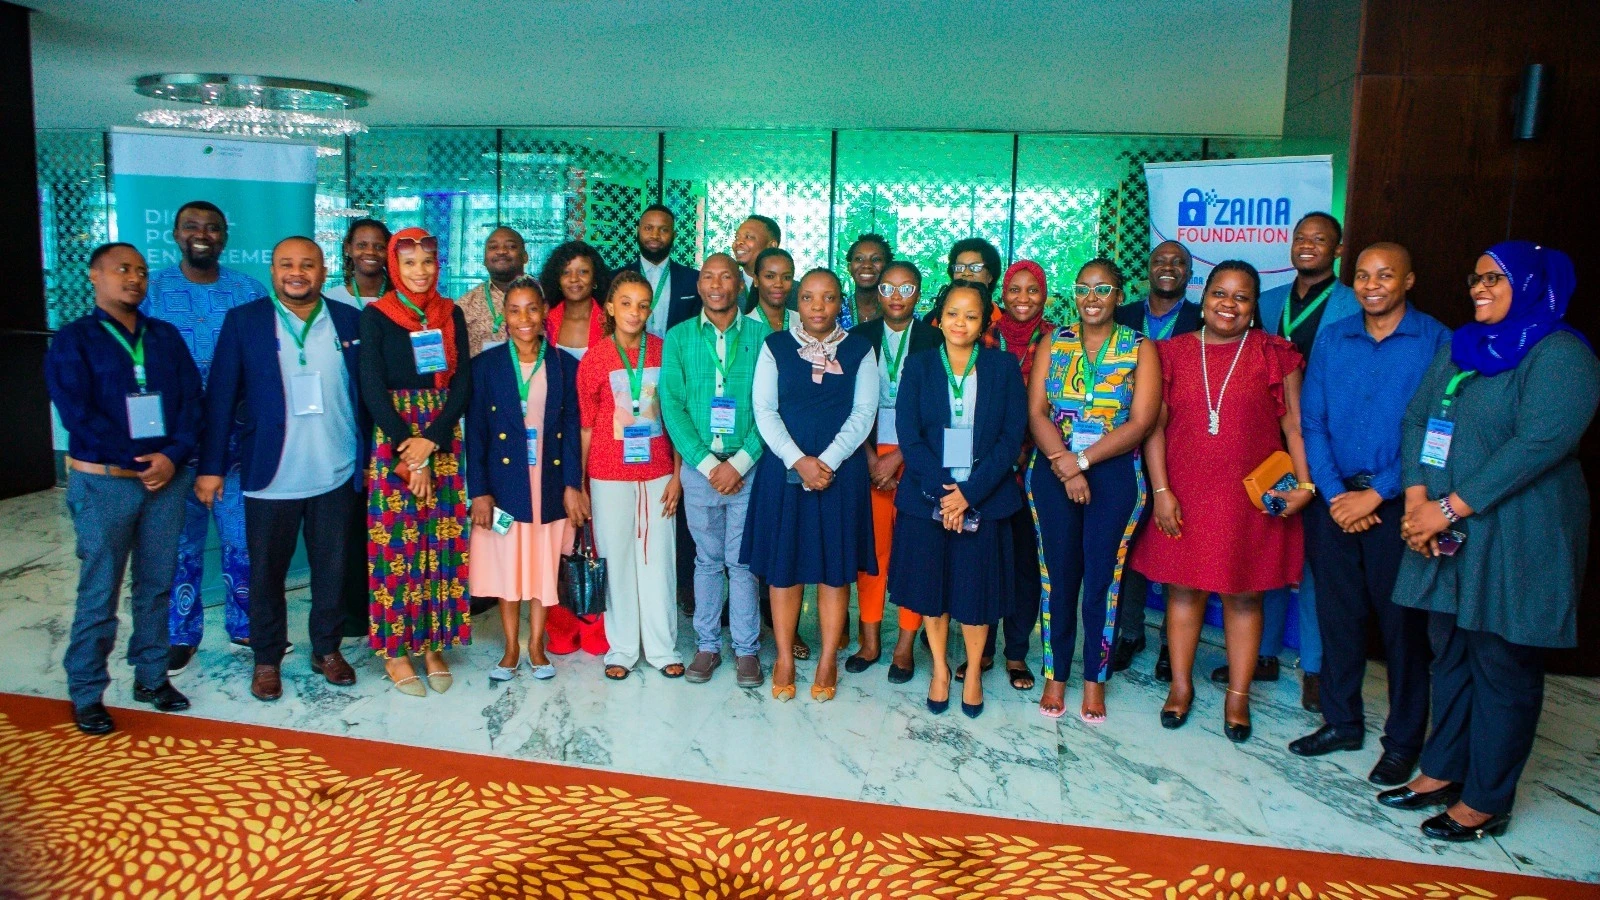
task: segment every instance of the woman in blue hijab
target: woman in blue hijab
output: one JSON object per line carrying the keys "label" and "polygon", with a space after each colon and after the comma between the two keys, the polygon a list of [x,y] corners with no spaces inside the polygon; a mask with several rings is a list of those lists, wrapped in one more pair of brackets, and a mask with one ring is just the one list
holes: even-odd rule
{"label": "woman in blue hijab", "polygon": [[1401,448],[1406,510],[1400,532],[1409,545],[1392,598],[1397,604],[1427,611],[1434,658],[1432,669],[1433,728],[1420,760],[1420,774],[1407,785],[1377,795],[1381,804],[1400,809],[1446,808],[1421,824],[1426,835],[1453,843],[1503,834],[1509,824],[1518,780],[1531,752],[1543,698],[1543,649],[1576,646],[1576,609],[1588,540],[1590,502],[1575,450],[1600,401],[1600,365],[1585,338],[1562,320],[1575,285],[1574,265],[1565,253],[1528,242],[1505,242],[1486,251],[1467,280],[1475,316],[1437,356],[1407,409]]}

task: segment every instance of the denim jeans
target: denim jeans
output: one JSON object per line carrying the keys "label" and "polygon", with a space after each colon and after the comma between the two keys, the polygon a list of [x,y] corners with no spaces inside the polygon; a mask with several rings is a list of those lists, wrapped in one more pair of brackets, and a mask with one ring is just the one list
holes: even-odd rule
{"label": "denim jeans", "polygon": [[1321,668],[1322,646],[1317,621],[1315,587],[1309,562],[1303,570],[1302,580],[1297,591],[1286,588],[1266,592],[1263,599],[1264,623],[1260,654],[1264,656],[1279,656],[1284,646],[1288,608],[1293,593],[1298,607],[1298,628],[1300,668],[1306,673],[1317,674]]}
{"label": "denim jeans", "polygon": [[736,657],[758,654],[761,621],[758,602],[756,578],[739,559],[752,481],[747,477],[739,492],[729,496],[718,493],[697,469],[686,465],[681,470],[684,503],[696,551],[694,580],[696,601],[694,619],[698,651],[721,653],[721,621],[726,583],[729,611],[729,627]]}
{"label": "denim jeans", "polygon": [[138,479],[73,472],[68,482],[67,501],[77,538],[77,554],[81,562],[75,613],[64,662],[71,701],[77,709],[100,701],[110,681],[107,662],[116,640],[120,587],[132,557],[132,630],[127,659],[134,667],[137,685],[155,689],[166,681],[168,641],[168,607],[186,499],[192,496],[194,469],[180,465],[171,481],[158,492],[149,492]]}

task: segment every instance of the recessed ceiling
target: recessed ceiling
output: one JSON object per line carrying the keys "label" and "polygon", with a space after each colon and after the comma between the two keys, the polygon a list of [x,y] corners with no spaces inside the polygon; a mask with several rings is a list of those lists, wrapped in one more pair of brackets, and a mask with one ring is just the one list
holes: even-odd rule
{"label": "recessed ceiling", "polygon": [[1290,0],[1031,0],[850,3],[824,0],[576,0],[445,2],[426,0],[258,0],[251,3],[31,0],[36,114],[39,127],[101,127],[131,124],[136,113],[157,103],[133,93],[137,76],[161,71],[266,74],[335,82],[371,92],[371,105],[354,116],[372,125],[611,126],[657,128],[904,128],[1252,135],[1278,135],[1282,125]]}

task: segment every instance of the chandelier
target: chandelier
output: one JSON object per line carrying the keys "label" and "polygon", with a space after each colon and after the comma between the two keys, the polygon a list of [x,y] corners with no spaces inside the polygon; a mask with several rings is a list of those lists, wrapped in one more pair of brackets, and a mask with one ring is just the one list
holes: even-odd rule
{"label": "chandelier", "polygon": [[[245,137],[338,139],[368,131],[365,125],[353,119],[324,115],[320,113],[364,107],[368,101],[367,92],[336,84],[268,76],[212,74],[153,74],[136,79],[135,92],[156,99],[198,105],[189,109],[158,108],[139,113],[136,118],[141,124]],[[342,152],[338,146],[318,146],[318,156],[337,156]]]}

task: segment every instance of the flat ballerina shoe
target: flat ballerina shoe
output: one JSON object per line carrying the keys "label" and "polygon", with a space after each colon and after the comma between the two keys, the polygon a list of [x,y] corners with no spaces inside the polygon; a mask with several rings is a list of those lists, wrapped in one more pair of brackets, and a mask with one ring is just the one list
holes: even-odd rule
{"label": "flat ballerina shoe", "polygon": [[396,681],[392,680],[395,690],[406,695],[416,697],[426,697],[427,691],[419,676],[414,675]]}
{"label": "flat ballerina shoe", "polygon": [[449,672],[437,672],[433,673],[428,673],[426,677],[429,687],[436,692],[441,694],[447,692],[453,684],[453,675]]}
{"label": "flat ballerina shoe", "polygon": [[506,667],[497,665],[491,668],[488,676],[491,683],[501,683],[510,681],[516,676],[516,671],[514,667]]}

